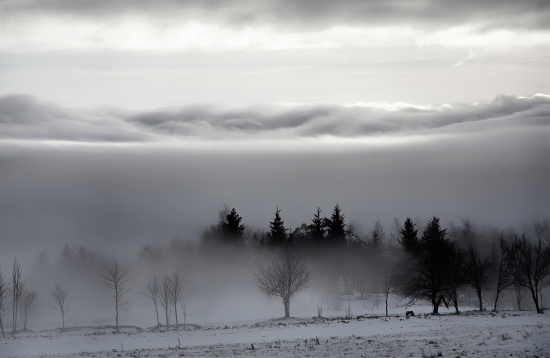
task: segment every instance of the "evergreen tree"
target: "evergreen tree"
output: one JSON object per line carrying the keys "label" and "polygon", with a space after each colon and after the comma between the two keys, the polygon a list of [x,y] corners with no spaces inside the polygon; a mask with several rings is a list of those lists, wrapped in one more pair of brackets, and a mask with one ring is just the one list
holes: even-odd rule
{"label": "evergreen tree", "polygon": [[439,222],[439,218],[434,216],[428,223],[423,232],[422,238],[419,243],[420,249],[426,250],[435,249],[439,248],[442,244],[449,242],[446,238],[447,233],[447,229],[442,229]]}
{"label": "evergreen tree", "polygon": [[444,295],[449,293],[449,284],[448,273],[450,272],[453,252],[453,244],[446,238],[447,230],[440,227],[439,218],[433,217],[428,223],[419,242],[419,248],[414,267],[410,278],[406,284],[404,293],[413,301],[417,299],[425,299],[430,300],[433,306],[433,314],[438,314],[438,309],[442,302],[448,305]]}
{"label": "evergreen tree", "polygon": [[280,216],[280,211],[277,206],[274,220],[270,224],[270,230],[267,234],[268,244],[272,246],[281,246],[286,243],[287,243],[288,239],[288,235],[287,230],[284,226],[284,222]]}
{"label": "evergreen tree", "polygon": [[372,250],[379,250],[382,246],[384,243],[386,235],[384,231],[383,226],[381,225],[379,220],[377,220],[375,224],[374,228],[371,234],[370,246]]}
{"label": "evergreen tree", "polygon": [[331,244],[344,244],[346,241],[346,233],[345,214],[341,213],[341,210],[338,204],[337,204],[334,209],[330,219],[326,219],[327,227],[327,241]]}
{"label": "evergreen tree", "polygon": [[417,237],[418,230],[414,229],[416,225],[408,216],[403,227],[399,232],[400,234],[399,242],[407,252],[414,253],[418,248],[418,235]]}
{"label": "evergreen tree", "polygon": [[237,213],[234,207],[230,213],[226,215],[225,220],[221,224],[221,235],[226,242],[235,243],[240,242],[245,229],[245,225],[241,224],[242,218]]}
{"label": "evergreen tree", "polygon": [[309,234],[311,238],[315,243],[319,245],[323,244],[326,238],[326,231],[325,222],[321,215],[321,209],[318,207],[311,224],[309,227]]}

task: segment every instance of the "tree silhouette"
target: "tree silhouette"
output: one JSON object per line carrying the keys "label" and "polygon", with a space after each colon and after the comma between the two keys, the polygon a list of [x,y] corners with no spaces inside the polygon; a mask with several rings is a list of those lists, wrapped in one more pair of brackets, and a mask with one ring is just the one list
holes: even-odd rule
{"label": "tree silhouette", "polygon": [[491,277],[492,263],[489,257],[480,255],[474,247],[470,247],[466,253],[465,258],[465,263],[464,267],[465,271],[465,280],[475,291],[478,297],[480,310],[481,312],[483,310],[482,299],[482,291],[488,284]]}
{"label": "tree silhouette", "polygon": [[346,241],[346,231],[345,214],[342,213],[338,203],[334,208],[331,218],[326,220],[327,232],[327,240],[330,244],[335,245],[344,244]]}
{"label": "tree silhouette", "polygon": [[65,327],[64,316],[68,308],[65,302],[68,296],[67,292],[60,284],[56,282],[54,287],[52,291],[52,299],[54,304],[53,309],[57,310],[61,313],[62,317],[62,328],[64,331]]}
{"label": "tree silhouette", "polygon": [[32,307],[35,299],[37,295],[37,291],[29,291],[25,289],[23,292],[21,299],[22,300],[23,316],[23,329],[26,330],[26,326],[27,322],[28,314]]}
{"label": "tree silhouette", "polygon": [[12,267],[12,313],[13,333],[15,333],[17,328],[17,314],[19,310],[19,305],[21,296],[23,292],[25,285],[25,281],[22,277],[22,270],[20,264],[15,257]]}
{"label": "tree silhouette", "polygon": [[7,309],[8,302],[9,286],[9,282],[5,281],[3,276],[1,272],[0,273],[0,328],[2,332],[3,337],[5,337],[4,328],[4,315]]}
{"label": "tree silhouette", "polygon": [[290,301],[294,294],[306,288],[311,278],[310,272],[302,258],[287,247],[278,253],[276,258],[269,266],[261,268],[255,275],[256,286],[270,298],[274,298],[278,297],[282,299],[285,311],[285,318],[290,317]]}
{"label": "tree silhouette", "polygon": [[374,251],[380,251],[385,241],[386,236],[382,225],[381,225],[379,220],[377,220],[374,227],[373,231],[371,233],[370,248]]}
{"label": "tree silhouette", "polygon": [[277,207],[274,219],[270,224],[270,230],[267,234],[268,244],[272,246],[281,246],[287,243],[288,239],[288,235],[287,230],[284,226],[284,222],[280,216],[280,211],[278,207]]}
{"label": "tree silhouette", "polygon": [[309,226],[309,234],[311,238],[317,245],[321,245],[324,243],[326,236],[326,231],[325,222],[321,215],[321,209],[318,207],[310,225]]}
{"label": "tree silhouette", "polygon": [[514,255],[515,253],[512,246],[506,241],[502,232],[498,239],[498,246],[494,248],[494,252],[493,252],[495,264],[494,266],[495,270],[495,297],[493,311],[497,311],[498,300],[501,292],[513,285],[513,272],[515,259]]}
{"label": "tree silhouette", "polygon": [[419,242],[419,250],[416,256],[413,271],[405,284],[404,291],[405,296],[409,297],[411,303],[418,299],[427,299],[432,303],[433,309],[433,314],[438,314],[438,309],[442,302],[448,305],[444,295],[448,290],[448,278],[447,274],[450,269],[450,264],[453,252],[453,246],[446,237],[447,231],[439,226],[439,217],[433,217],[428,223]]}
{"label": "tree silhouette", "polygon": [[154,303],[157,320],[157,327],[160,327],[160,322],[158,308],[158,302],[160,298],[161,283],[158,275],[153,274],[144,282],[145,286],[145,290],[139,292]]}
{"label": "tree silhouette", "polygon": [[245,229],[245,225],[241,224],[242,218],[237,213],[234,207],[230,213],[226,215],[225,220],[221,224],[221,235],[225,240],[227,242],[234,243],[240,243]]}
{"label": "tree silhouette", "polygon": [[101,275],[104,285],[111,290],[111,295],[115,301],[116,321],[116,331],[119,332],[119,315],[124,306],[128,305],[129,303],[124,297],[131,289],[127,287],[129,279],[128,271],[123,271],[117,262],[113,262],[113,264],[105,269],[105,273]]}
{"label": "tree silhouette", "polygon": [[418,230],[415,229],[416,224],[408,217],[407,218],[402,229],[399,230],[400,236],[399,241],[402,246],[406,251],[410,253],[414,253],[418,248]]}
{"label": "tree silhouette", "polygon": [[465,283],[465,278],[464,269],[465,263],[464,252],[460,249],[459,245],[452,243],[451,247],[451,251],[449,265],[449,270],[447,274],[447,283],[449,295],[450,300],[454,302],[455,312],[458,316],[460,313],[458,306],[458,291]]}
{"label": "tree silhouette", "polygon": [[539,295],[545,283],[546,278],[550,273],[550,247],[543,244],[542,239],[539,237],[535,243],[528,240],[524,233],[521,238],[515,240],[514,245],[515,256],[514,282],[516,286],[527,288],[530,292],[536,308],[537,313],[544,313],[539,301]]}

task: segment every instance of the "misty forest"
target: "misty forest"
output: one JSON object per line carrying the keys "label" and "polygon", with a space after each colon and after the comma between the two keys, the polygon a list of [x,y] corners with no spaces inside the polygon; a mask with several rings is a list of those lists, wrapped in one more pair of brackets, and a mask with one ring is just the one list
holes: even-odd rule
{"label": "misty forest", "polygon": [[[457,314],[463,309],[484,311],[529,310],[544,313],[550,282],[550,219],[530,221],[521,228],[499,228],[489,225],[477,226],[466,218],[445,227],[436,215],[424,223],[416,223],[409,217],[403,222],[396,218],[387,231],[378,220],[368,235],[360,235],[351,223],[347,223],[345,214],[337,204],[326,218],[318,207],[310,222],[293,229],[286,227],[281,209],[277,208],[268,228],[256,229],[248,226],[235,208],[219,210],[219,222],[205,229],[198,243],[178,237],[166,242],[151,242],[140,248],[133,258],[122,259],[100,254],[85,246],[72,247],[66,243],[51,260],[44,251],[25,269],[15,256],[9,271],[5,262],[0,282],[0,319],[2,333],[31,329],[36,325],[66,328],[66,318],[73,325],[96,325],[101,322],[118,330],[126,324],[177,330],[194,322],[187,317],[195,317],[198,310],[216,312],[231,306],[231,300],[246,300],[247,294],[261,291],[266,298],[280,302],[279,316],[291,317],[293,300],[300,294],[309,293],[308,306],[314,305],[320,319],[324,310],[341,311],[344,318],[352,319],[351,300],[383,307],[387,318],[390,295],[399,297],[402,310],[419,302],[430,304],[432,314],[438,314],[442,306]],[[130,315],[148,309],[149,314],[139,314],[139,320]]]}

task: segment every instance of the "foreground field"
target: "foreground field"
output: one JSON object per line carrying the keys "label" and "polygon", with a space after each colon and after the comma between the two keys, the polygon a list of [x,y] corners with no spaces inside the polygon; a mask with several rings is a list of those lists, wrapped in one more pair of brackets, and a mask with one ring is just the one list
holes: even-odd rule
{"label": "foreground field", "polygon": [[304,357],[337,356],[369,357],[374,356],[497,356],[531,356],[546,357],[550,355],[550,314],[540,315],[522,312],[507,312],[498,314],[485,313],[481,314],[467,313],[460,316],[448,315],[437,316],[423,315],[414,317],[362,318],[349,320],[335,319],[281,319],[243,325],[211,327],[188,326],[180,331],[156,329],[142,330],[137,327],[126,327],[117,335],[111,327],[90,327],[70,329],[62,333],[58,331],[24,332],[0,340],[0,357],[146,357],[239,356],[269,357],[276,356]]}

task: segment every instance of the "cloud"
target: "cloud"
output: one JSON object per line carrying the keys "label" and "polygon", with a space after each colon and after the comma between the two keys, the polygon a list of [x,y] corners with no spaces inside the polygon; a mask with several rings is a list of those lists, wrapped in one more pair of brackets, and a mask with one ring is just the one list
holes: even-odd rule
{"label": "cloud", "polygon": [[544,0],[522,1],[508,0],[496,2],[489,0],[467,0],[458,2],[450,0],[411,0],[407,1],[395,0],[343,0],[339,1],[325,0],[228,0],[188,0],[184,1],[170,0],[161,0],[153,2],[142,0],[100,0],[94,1],[76,0],[3,0],[0,5],[5,17],[20,11],[35,14],[54,13],[103,18],[112,15],[123,15],[131,13],[159,15],[164,18],[172,16],[179,18],[211,18],[216,22],[232,26],[245,26],[269,23],[275,23],[286,26],[293,25],[297,27],[319,27],[324,28],[347,24],[354,26],[369,24],[406,23],[413,25],[420,23],[440,24],[444,27],[476,21],[490,22],[493,26],[500,26],[514,28],[548,28],[550,23],[550,4]]}
{"label": "cloud", "polygon": [[10,139],[48,141],[99,142],[118,142],[141,141],[148,140],[152,136],[139,132],[119,119],[121,113],[107,110],[99,112],[71,109],[41,102],[30,96],[24,95],[11,95],[0,98],[0,140]]}
{"label": "cloud", "polygon": [[357,47],[420,46],[438,46],[460,48],[505,49],[511,47],[550,46],[550,7],[546,1],[502,1],[497,5],[490,1],[467,1],[463,2],[441,1],[255,1],[161,1],[152,3],[147,1],[4,1],[0,6],[2,25],[0,29],[0,51],[12,52],[85,51],[133,51],[155,53],[199,51],[278,51]]}
{"label": "cloud", "polygon": [[495,130],[528,126],[548,126],[550,122],[550,96],[541,94],[528,97],[499,96],[492,101],[481,103],[444,105],[435,107],[401,103],[362,103],[346,106],[324,105],[313,105],[288,107],[278,106],[256,106],[233,109],[209,105],[194,105],[176,109],[162,109],[132,113],[123,110],[103,109],[94,111],[61,107],[41,102],[28,96],[14,95],[0,98],[0,140],[57,141],[97,143],[134,142],[176,143],[185,140],[204,141],[280,140],[293,141],[305,138],[314,139],[324,137],[346,138],[385,137],[424,135],[436,136],[446,134]]}

